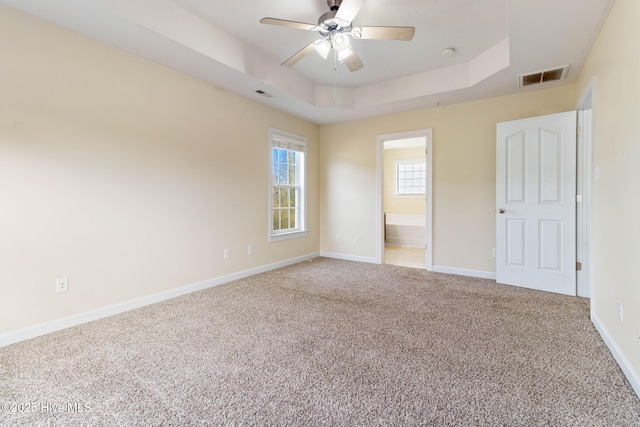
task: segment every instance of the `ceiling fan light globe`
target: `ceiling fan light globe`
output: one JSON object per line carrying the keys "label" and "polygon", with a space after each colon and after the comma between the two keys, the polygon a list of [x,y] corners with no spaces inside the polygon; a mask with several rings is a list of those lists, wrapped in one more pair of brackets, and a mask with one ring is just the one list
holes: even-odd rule
{"label": "ceiling fan light globe", "polygon": [[348,38],[349,37],[342,33],[338,33],[333,35],[332,40],[332,45],[335,50],[339,52],[340,51],[346,49],[350,47],[350,43]]}
{"label": "ceiling fan light globe", "polygon": [[329,41],[325,39],[321,39],[314,42],[313,45],[317,53],[321,55],[324,59],[327,59],[329,53],[331,48],[331,45]]}

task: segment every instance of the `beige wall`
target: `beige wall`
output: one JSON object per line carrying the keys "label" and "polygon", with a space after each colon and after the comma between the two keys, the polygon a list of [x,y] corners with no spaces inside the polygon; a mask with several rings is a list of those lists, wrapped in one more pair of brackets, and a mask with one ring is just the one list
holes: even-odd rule
{"label": "beige wall", "polygon": [[[433,264],[437,266],[495,273],[495,259],[491,256],[495,242],[495,129],[498,122],[571,110],[575,107],[575,87],[569,86],[437,108],[391,115],[353,122],[321,126],[320,197],[321,251],[374,260],[376,256],[376,136],[429,128],[433,128],[433,238]],[[355,245],[353,237],[359,237],[359,244]],[[339,234],[344,237],[339,241],[335,238]]]}
{"label": "beige wall", "polygon": [[383,206],[385,212],[407,214],[425,214],[426,205],[424,196],[418,197],[395,196],[395,171],[394,162],[404,160],[417,160],[425,162],[425,148],[421,147],[408,148],[384,150],[384,168],[383,179],[384,177],[383,192],[384,197]]}
{"label": "beige wall", "polygon": [[[594,126],[594,166],[599,167],[599,180],[593,183],[593,266],[594,276],[592,305],[594,315],[635,371],[636,381],[640,381],[640,273],[637,266],[640,256],[640,203],[638,188],[640,181],[640,63],[640,27],[637,22],[640,15],[640,2],[636,0],[617,0],[589,56],[578,83],[578,95],[584,92],[590,80],[595,76],[595,84],[593,108]],[[624,324],[617,320],[617,305],[619,300],[624,304]]]}
{"label": "beige wall", "polygon": [[[1,289],[0,334],[182,286],[317,252],[319,247],[318,194],[319,127],[204,83],[0,5],[0,256]],[[268,128],[272,126],[309,138],[309,237],[268,244]],[[54,294],[56,276],[70,276],[70,293]],[[223,261],[223,248],[231,249],[231,259]],[[255,245],[255,255],[247,255],[248,244]]]}

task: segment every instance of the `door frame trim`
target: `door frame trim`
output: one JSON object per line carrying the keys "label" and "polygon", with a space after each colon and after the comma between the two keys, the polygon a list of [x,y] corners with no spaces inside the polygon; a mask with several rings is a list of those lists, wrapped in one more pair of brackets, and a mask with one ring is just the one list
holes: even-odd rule
{"label": "door frame trim", "polygon": [[576,106],[578,127],[582,129],[582,134],[577,137],[577,194],[582,195],[582,203],[577,205],[576,230],[576,259],[582,263],[582,270],[577,272],[576,288],[578,296],[592,298],[593,267],[592,254],[592,212],[593,202],[592,198],[593,190],[593,104],[595,85],[595,77],[593,77],[587,85]]}
{"label": "door frame trim", "polygon": [[426,244],[425,253],[427,271],[432,271],[433,267],[433,246],[432,237],[433,201],[433,143],[432,138],[433,130],[430,128],[418,130],[379,135],[376,138],[376,222],[378,225],[376,228],[376,261],[379,265],[384,263],[384,221],[383,217],[384,207],[384,141],[409,138],[426,137],[426,156],[425,160],[426,170],[425,194],[426,210],[426,235],[425,240]]}

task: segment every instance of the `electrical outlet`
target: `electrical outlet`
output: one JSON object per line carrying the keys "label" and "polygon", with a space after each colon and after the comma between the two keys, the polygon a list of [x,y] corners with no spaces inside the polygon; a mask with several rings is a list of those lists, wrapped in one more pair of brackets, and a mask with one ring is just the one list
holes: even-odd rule
{"label": "electrical outlet", "polygon": [[357,245],[359,244],[359,237],[357,236],[355,237],[354,238],[354,244]]}
{"label": "electrical outlet", "polygon": [[496,257],[496,248],[493,248],[492,253],[492,255],[495,259]]}
{"label": "electrical outlet", "polygon": [[254,249],[253,245],[248,245],[248,255],[252,255],[254,253]]}
{"label": "electrical outlet", "polygon": [[337,243],[338,242],[341,242],[342,241],[342,237],[339,233],[336,238]]}
{"label": "electrical outlet", "polygon": [[624,309],[623,305],[621,301],[618,301],[618,318],[621,324],[622,322],[623,324],[624,314]]}
{"label": "electrical outlet", "polygon": [[230,257],[230,250],[228,249],[224,249],[224,259],[229,259]]}
{"label": "electrical outlet", "polygon": [[56,293],[64,293],[69,291],[69,278],[67,277],[58,277],[56,280]]}

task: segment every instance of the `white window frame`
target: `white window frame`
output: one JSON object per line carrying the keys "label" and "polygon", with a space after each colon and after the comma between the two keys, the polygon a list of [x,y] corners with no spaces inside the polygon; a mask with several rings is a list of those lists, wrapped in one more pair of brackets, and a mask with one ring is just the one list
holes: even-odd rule
{"label": "white window frame", "polygon": [[412,159],[408,160],[400,160],[394,161],[394,197],[399,198],[424,198],[426,194],[426,175],[423,181],[423,185],[425,185],[425,192],[419,193],[408,194],[404,193],[400,194],[399,189],[398,166],[402,165],[413,164],[420,164],[424,165],[426,174],[426,167],[425,160],[421,159]]}
{"label": "white window frame", "polygon": [[[308,142],[307,138],[284,131],[273,128],[269,128],[269,153],[268,157],[269,161],[269,223],[268,227],[269,233],[269,241],[272,242],[303,237],[307,235],[307,176],[306,172],[307,168],[307,146]],[[283,231],[273,229],[273,217],[274,205],[273,201],[274,187],[274,165],[273,148],[281,148],[297,152],[296,171],[299,190],[297,215],[296,228]]]}

